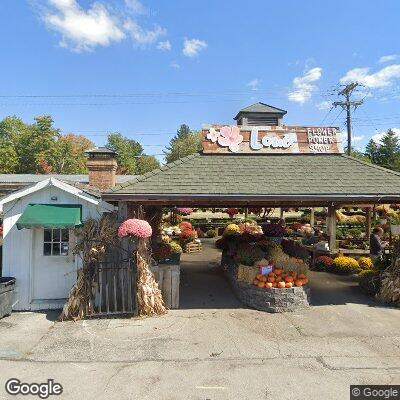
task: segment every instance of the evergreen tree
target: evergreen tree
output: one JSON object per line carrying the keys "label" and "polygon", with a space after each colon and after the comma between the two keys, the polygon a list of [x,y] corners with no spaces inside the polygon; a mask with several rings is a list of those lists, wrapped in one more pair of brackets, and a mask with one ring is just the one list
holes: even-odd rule
{"label": "evergreen tree", "polygon": [[183,123],[178,130],[176,134],[171,140],[168,147],[164,153],[167,164],[168,163],[175,161],[188,155],[193,154],[198,152],[202,149],[201,140],[201,134],[198,132],[192,132],[188,126]]}
{"label": "evergreen tree", "polygon": [[378,146],[374,140],[372,139],[371,138],[367,145],[365,150],[365,154],[369,159],[372,163],[378,163]]}

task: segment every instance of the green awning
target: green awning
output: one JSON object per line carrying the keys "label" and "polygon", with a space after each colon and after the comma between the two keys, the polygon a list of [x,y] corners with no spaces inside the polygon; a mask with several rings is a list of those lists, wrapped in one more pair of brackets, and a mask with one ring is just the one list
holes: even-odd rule
{"label": "green awning", "polygon": [[28,205],[16,224],[18,229],[28,228],[74,228],[82,225],[81,216],[81,205],[61,205],[39,204],[31,204]]}

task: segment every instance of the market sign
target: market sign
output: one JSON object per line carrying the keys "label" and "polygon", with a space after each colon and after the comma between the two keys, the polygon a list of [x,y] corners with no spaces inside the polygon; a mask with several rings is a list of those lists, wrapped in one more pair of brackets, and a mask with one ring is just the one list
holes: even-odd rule
{"label": "market sign", "polygon": [[340,130],[336,127],[309,127],[287,126],[238,126],[204,125],[202,132],[203,153],[272,153],[315,153],[319,154],[328,153],[343,153]]}

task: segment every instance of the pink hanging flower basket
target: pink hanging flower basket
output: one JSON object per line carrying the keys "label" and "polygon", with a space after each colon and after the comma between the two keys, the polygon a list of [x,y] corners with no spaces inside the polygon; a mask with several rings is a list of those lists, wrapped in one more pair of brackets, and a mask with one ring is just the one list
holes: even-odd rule
{"label": "pink hanging flower basket", "polygon": [[178,208],[177,210],[179,214],[184,215],[188,215],[192,213],[193,211],[193,209],[192,208],[184,207],[182,208]]}
{"label": "pink hanging flower basket", "polygon": [[121,238],[128,236],[142,238],[142,239],[151,237],[152,233],[152,229],[150,225],[147,221],[138,219],[128,219],[122,223],[118,230],[118,236]]}

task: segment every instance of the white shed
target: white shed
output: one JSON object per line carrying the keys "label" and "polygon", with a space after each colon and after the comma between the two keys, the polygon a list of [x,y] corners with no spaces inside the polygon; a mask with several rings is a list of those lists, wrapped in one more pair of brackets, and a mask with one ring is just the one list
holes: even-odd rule
{"label": "white shed", "polygon": [[38,310],[62,308],[68,296],[69,291],[76,280],[76,272],[79,266],[79,260],[77,256],[72,254],[74,239],[74,228],[89,218],[99,219],[103,213],[114,211],[114,206],[87,192],[53,178],[49,178],[29,187],[15,192],[0,200],[3,210],[4,219],[3,224],[3,276],[11,276],[16,278],[15,302],[14,310]]}

